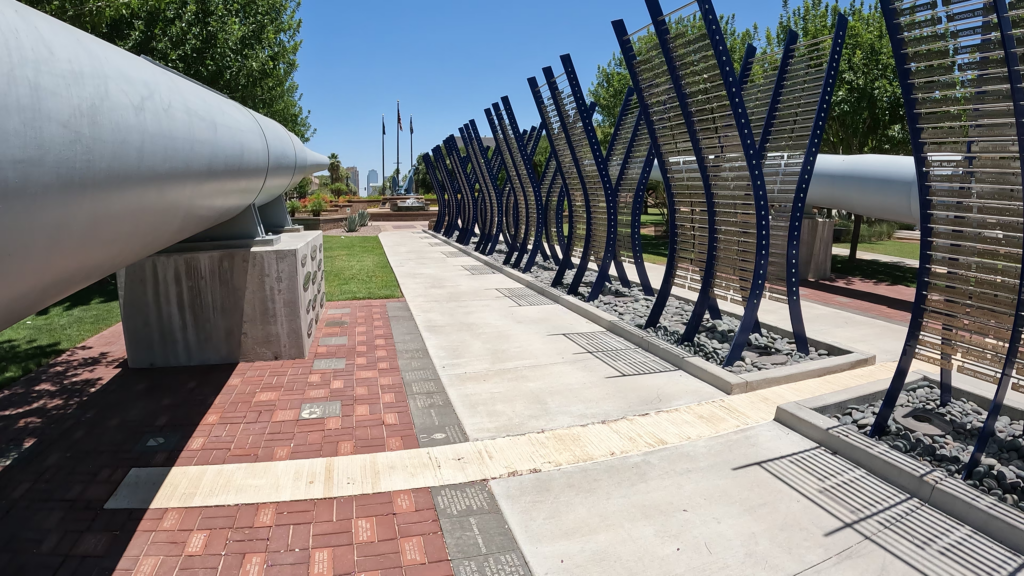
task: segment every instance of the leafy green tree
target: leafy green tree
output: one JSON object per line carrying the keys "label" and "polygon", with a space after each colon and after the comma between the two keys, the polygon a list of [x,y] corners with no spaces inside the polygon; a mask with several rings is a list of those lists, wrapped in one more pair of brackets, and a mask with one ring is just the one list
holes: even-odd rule
{"label": "leafy green tree", "polygon": [[842,11],[850,20],[829,118],[822,144],[822,152],[848,155],[869,153],[892,154],[910,154],[909,135],[904,114],[904,109],[890,44],[882,14],[876,2],[866,6],[864,2],[852,2],[841,11],[837,1],[805,0],[800,6],[790,9],[788,1],[784,1],[778,24],[774,32],[766,30],[765,45],[770,49],[782,46],[787,29],[793,28],[803,41],[833,35],[838,14]]}
{"label": "leafy green tree", "polygon": [[[621,52],[615,52],[606,65],[599,65],[595,79],[587,93],[588,99],[597,105],[594,123],[603,147],[607,147],[619,112],[631,81]],[[740,32],[735,25],[735,14],[720,16],[721,27],[735,64],[738,70],[747,42],[757,43],[760,39],[757,24]],[[653,48],[657,41],[655,34],[651,32],[633,39],[634,43],[638,50]],[[702,25],[698,21],[687,18],[674,20],[671,26],[681,26]]]}
{"label": "leafy green tree", "polygon": [[287,197],[302,199],[307,198],[312,182],[309,177],[304,177],[292,188]]}
{"label": "leafy green tree", "polygon": [[328,168],[328,172],[330,176],[331,184],[336,184],[342,182],[342,177],[341,173],[343,169],[338,154],[332,152],[328,157],[329,163]]}
{"label": "leafy green tree", "polygon": [[302,0],[120,0],[107,2],[92,0],[24,0],[25,4],[53,16],[137,55],[144,55],[222,93],[248,107],[279,122],[306,143],[316,133],[309,121],[309,111],[302,108],[295,75],[298,66],[297,53],[301,46],[299,36],[302,20],[296,16]]}
{"label": "leafy green tree", "polygon": [[416,165],[414,177],[415,184],[418,195],[426,195],[435,193],[432,183],[426,170],[426,167],[423,158],[425,154],[419,154],[416,159]]}

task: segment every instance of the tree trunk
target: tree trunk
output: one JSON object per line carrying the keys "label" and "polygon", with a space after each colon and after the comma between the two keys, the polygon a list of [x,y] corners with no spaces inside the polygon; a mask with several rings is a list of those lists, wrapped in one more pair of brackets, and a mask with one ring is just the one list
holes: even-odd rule
{"label": "tree trunk", "polygon": [[854,215],[854,223],[848,259],[850,261],[856,260],[856,258],[862,221],[862,215]]}

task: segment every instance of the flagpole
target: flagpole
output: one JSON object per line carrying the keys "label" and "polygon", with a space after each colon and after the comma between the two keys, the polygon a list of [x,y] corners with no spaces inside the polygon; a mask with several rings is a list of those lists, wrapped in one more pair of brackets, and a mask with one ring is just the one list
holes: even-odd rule
{"label": "flagpole", "polygon": [[[413,154],[413,135],[414,131],[413,126],[413,118],[410,114],[410,172],[411,170],[410,177],[411,179],[414,175],[412,171],[414,167]],[[412,185],[412,190],[414,196],[416,193],[416,184],[414,179]]]}
{"label": "flagpole", "polygon": [[[381,178],[385,178],[385,152],[385,137],[386,133],[385,124],[385,119],[382,113],[382,165]],[[384,180],[381,180],[381,185],[383,185]]]}
{"label": "flagpole", "polygon": [[[396,128],[396,169],[398,177],[400,178],[400,134],[401,130],[400,111],[400,101],[396,101],[396,107],[398,114],[398,120]],[[396,190],[392,190],[393,194],[398,192]]]}

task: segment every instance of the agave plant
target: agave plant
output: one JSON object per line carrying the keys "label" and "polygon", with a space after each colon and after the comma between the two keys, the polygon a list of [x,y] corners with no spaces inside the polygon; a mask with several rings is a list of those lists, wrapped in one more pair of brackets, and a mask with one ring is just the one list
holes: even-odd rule
{"label": "agave plant", "polygon": [[358,214],[352,214],[347,217],[346,222],[346,231],[351,233],[358,231],[359,227],[359,218]]}
{"label": "agave plant", "polygon": [[357,215],[359,220],[359,226],[361,227],[366,226],[369,222],[370,216],[367,210],[363,209],[358,211]]}

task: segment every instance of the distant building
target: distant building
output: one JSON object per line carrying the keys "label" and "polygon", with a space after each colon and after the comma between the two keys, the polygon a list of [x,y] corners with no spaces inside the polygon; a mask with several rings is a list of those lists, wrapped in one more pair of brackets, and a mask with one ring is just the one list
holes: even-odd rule
{"label": "distant building", "polygon": [[[368,172],[366,181],[368,190],[372,191],[373,185],[378,184],[379,180],[379,173],[374,169],[372,169]],[[366,196],[366,190],[364,190],[363,196]]]}
{"label": "distant building", "polygon": [[353,166],[346,168],[350,176],[350,182],[354,187],[357,192],[357,195],[360,188],[360,177],[358,168]]}

